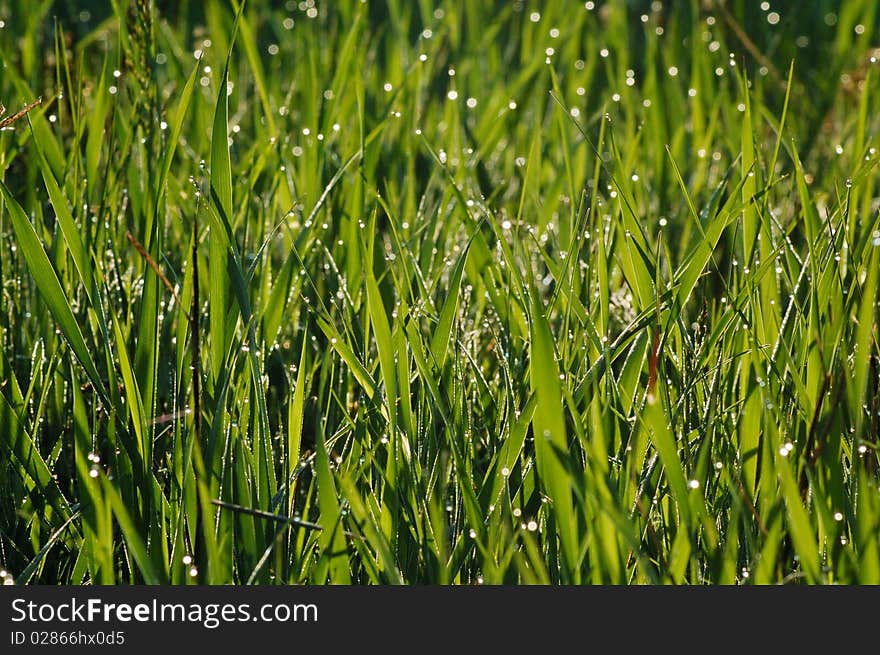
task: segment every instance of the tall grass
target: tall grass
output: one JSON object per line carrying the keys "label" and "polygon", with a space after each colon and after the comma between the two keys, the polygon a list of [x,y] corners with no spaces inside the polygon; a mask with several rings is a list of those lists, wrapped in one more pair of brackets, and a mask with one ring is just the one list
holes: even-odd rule
{"label": "tall grass", "polygon": [[6,3],[0,10],[0,98],[12,111],[42,95],[43,102],[0,133],[0,449],[0,561],[6,582],[55,584],[164,583],[672,583],[677,584],[880,583],[880,461],[880,352],[877,323],[880,229],[876,191],[877,86],[872,47],[879,16],[874,0],[816,1],[794,11],[744,0],[675,2],[286,2],[177,3],[161,10],[143,0],[132,3]]}

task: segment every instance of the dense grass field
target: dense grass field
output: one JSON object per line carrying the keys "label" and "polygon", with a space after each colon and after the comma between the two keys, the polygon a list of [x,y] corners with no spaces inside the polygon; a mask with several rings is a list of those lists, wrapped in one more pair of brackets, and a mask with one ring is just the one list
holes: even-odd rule
{"label": "dense grass field", "polygon": [[43,100],[0,131],[0,577],[14,584],[400,583],[809,584],[880,583],[880,348],[878,342],[880,81],[873,53],[879,19],[876,0],[791,2],[746,0],[546,2],[368,1],[66,2],[22,0],[0,4],[0,99],[10,120],[25,104]]}

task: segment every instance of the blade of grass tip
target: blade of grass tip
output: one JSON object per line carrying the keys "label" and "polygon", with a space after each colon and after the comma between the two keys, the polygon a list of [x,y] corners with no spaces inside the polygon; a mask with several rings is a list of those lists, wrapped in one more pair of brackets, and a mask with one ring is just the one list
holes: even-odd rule
{"label": "blade of grass tip", "polygon": [[447,355],[454,318],[459,299],[461,282],[468,254],[470,250],[469,243],[459,257],[450,280],[445,301],[441,310],[439,320],[430,344],[430,349],[438,369],[442,371]]}
{"label": "blade of grass tip", "polygon": [[752,200],[756,194],[758,185],[755,163],[756,159],[749,87],[748,76],[744,73],[741,81],[745,110],[742,117],[741,134],[742,169],[745,182],[742,187],[743,215],[743,228],[742,233],[744,266],[750,266],[760,224],[757,209]]}
{"label": "blade of grass tip", "polygon": [[100,200],[99,195],[102,184],[101,176],[98,169],[102,149],[105,143],[105,126],[112,96],[106,90],[108,86],[108,78],[111,73],[111,56],[109,52],[105,57],[97,88],[98,92],[94,94],[94,100],[87,117],[87,130],[85,154],[86,180],[90,201],[96,203]]}
{"label": "blade of grass tip", "polygon": [[801,206],[801,212],[804,223],[807,241],[810,250],[809,254],[811,272],[815,277],[818,253],[813,252],[814,245],[821,230],[821,221],[818,211],[810,193],[805,172],[797,152],[796,144],[792,143],[790,152],[795,168],[797,190]]}
{"label": "blade of grass tip", "polygon": [[157,196],[156,207],[158,212],[160,205],[157,198],[167,191],[165,186],[173,161],[177,145],[180,139],[184,120],[191,102],[196,81],[201,65],[200,57],[190,74],[181,94],[176,114],[172,123],[172,128],[167,143],[165,156],[157,186]]}
{"label": "blade of grass tip", "polygon": [[[339,48],[334,67],[335,71],[330,84],[327,88],[333,90],[335,94],[339,95],[345,85],[350,84],[349,79],[352,75],[352,70],[358,70],[351,65],[351,61],[357,61],[360,56],[360,49],[363,45],[364,39],[362,32],[363,26],[366,22],[363,17],[368,13],[368,8],[362,4],[357,6],[349,31],[341,48]],[[329,122],[333,117],[333,111],[324,113],[325,121]],[[328,126],[325,122],[324,131],[326,132]],[[358,102],[362,102],[362,98],[358,97]],[[362,80],[357,78],[358,82],[362,84]],[[360,135],[363,136],[363,129]]]}
{"label": "blade of grass tip", "polygon": [[[678,284],[677,298],[679,307],[683,308],[697,284],[700,277],[704,274],[723,232],[734,218],[731,212],[726,211],[726,207],[713,215],[712,210],[717,205],[733,171],[731,166],[713,192],[708,205],[702,216],[693,213],[695,224],[699,226],[700,236],[695,244],[684,257],[680,266],[673,276],[674,281]],[[683,180],[678,172],[677,166],[673,163],[674,168],[683,192],[687,194]],[[705,219],[706,225],[705,229],[700,225]]]}
{"label": "blade of grass tip", "polygon": [[[211,198],[227,222],[233,219],[233,197],[231,164],[228,139],[228,78],[233,46],[240,16],[245,4],[243,1],[236,15],[214,113],[211,142],[211,163],[210,178]],[[212,370],[215,379],[220,377],[231,335],[227,335],[227,313],[230,307],[230,283],[226,273],[228,253],[226,239],[212,228],[209,249],[211,308],[209,319],[212,342],[211,354]]]}
{"label": "blade of grass tip", "polygon": [[[367,293],[367,303],[371,322],[379,356],[381,372],[385,388],[386,401],[389,417],[389,437],[393,438],[396,431],[396,404],[397,392],[396,367],[394,357],[395,351],[387,315],[379,287],[371,267],[369,263],[365,268],[365,282]],[[362,252],[362,257],[365,262],[371,262],[372,258]]]}
{"label": "blade of grass tip", "polygon": [[703,227],[700,220],[700,215],[695,206],[688,190],[687,185],[683,177],[676,161],[669,146],[666,146],[666,151],[675,177],[685,199],[690,215],[701,234],[703,234]]}
{"label": "blade of grass tip", "polygon": [[[561,148],[568,187],[568,195],[571,200],[567,225],[567,229],[562,229],[563,222],[560,218],[560,242],[565,244],[570,242],[572,237],[576,237],[575,230],[576,214],[577,208],[574,199],[578,197],[577,187],[573,170],[571,145],[569,141],[568,124],[572,117],[570,112],[557,112],[555,114],[561,142]],[[554,97],[563,97],[559,85],[559,80],[554,68],[550,66],[550,71]],[[560,101],[558,104],[564,108]]]}
{"label": "blade of grass tip", "polygon": [[262,306],[262,337],[264,342],[270,344],[275,343],[284,320],[290,320],[288,309],[288,300],[291,295],[291,291],[297,287],[299,283],[294,276],[296,260],[294,256],[288,256],[281,268],[272,271],[271,287],[268,294],[268,299]]}
{"label": "blade of grass tip", "polygon": [[72,351],[85,370],[94,388],[111,406],[101,378],[60,282],[37,234],[22,208],[4,183],[0,180],[0,191],[5,199],[15,235],[29,270],[48,309],[56,321]]}
{"label": "blade of grass tip", "polygon": [[617,380],[622,407],[627,417],[637,401],[637,387],[640,380],[649,344],[647,331],[642,331],[637,335],[627,353],[620,373]]}
{"label": "blade of grass tip", "polygon": [[[770,163],[767,169],[769,175],[772,177],[775,173],[779,153],[783,142],[783,138],[789,106],[795,62],[792,60],[790,66],[786,86],[786,90],[781,117],[779,123],[777,137]],[[764,203],[769,202],[769,197],[765,196]]]}

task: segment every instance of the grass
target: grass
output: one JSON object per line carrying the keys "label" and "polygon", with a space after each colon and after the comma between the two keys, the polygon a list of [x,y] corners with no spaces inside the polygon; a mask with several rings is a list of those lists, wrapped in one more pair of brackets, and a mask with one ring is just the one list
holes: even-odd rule
{"label": "grass", "polygon": [[0,10],[0,99],[12,109],[43,99],[0,132],[0,507],[0,560],[5,582],[53,584],[208,583],[880,584],[880,352],[877,324],[880,229],[876,188],[878,92],[872,46],[879,11],[874,0],[814,1],[794,12],[745,0],[673,2],[286,2],[177,3],[165,9],[138,2],[6,3]]}

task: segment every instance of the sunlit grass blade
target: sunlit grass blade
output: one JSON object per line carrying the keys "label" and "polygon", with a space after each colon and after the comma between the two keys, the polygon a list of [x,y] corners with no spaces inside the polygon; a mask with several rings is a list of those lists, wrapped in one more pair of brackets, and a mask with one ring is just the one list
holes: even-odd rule
{"label": "sunlit grass blade", "polygon": [[[326,576],[331,584],[349,584],[351,580],[349,569],[348,549],[342,523],[342,515],[333,475],[330,468],[329,456],[322,435],[317,433],[315,462],[318,490],[318,500],[323,528],[320,536],[321,558],[326,568]],[[324,574],[316,582],[321,583],[325,582]],[[320,565],[318,571],[323,569]]]}
{"label": "sunlit grass blade", "polygon": [[104,395],[102,378],[99,374],[69,302],[53,267],[33,226],[18,203],[4,183],[0,182],[0,186],[18,243],[34,281],[48,309],[57,322],[74,354],[87,373],[92,384]]}
{"label": "sunlit grass blade", "polygon": [[535,290],[531,289],[532,300],[531,311],[531,346],[529,374],[531,387],[536,396],[536,404],[533,420],[536,458],[541,482],[552,502],[552,508],[558,527],[567,574],[572,582],[577,581],[577,527],[572,498],[571,481],[566,466],[561,460],[568,451],[568,440],[563,411],[561,382],[553,345],[553,339],[543,306]]}

